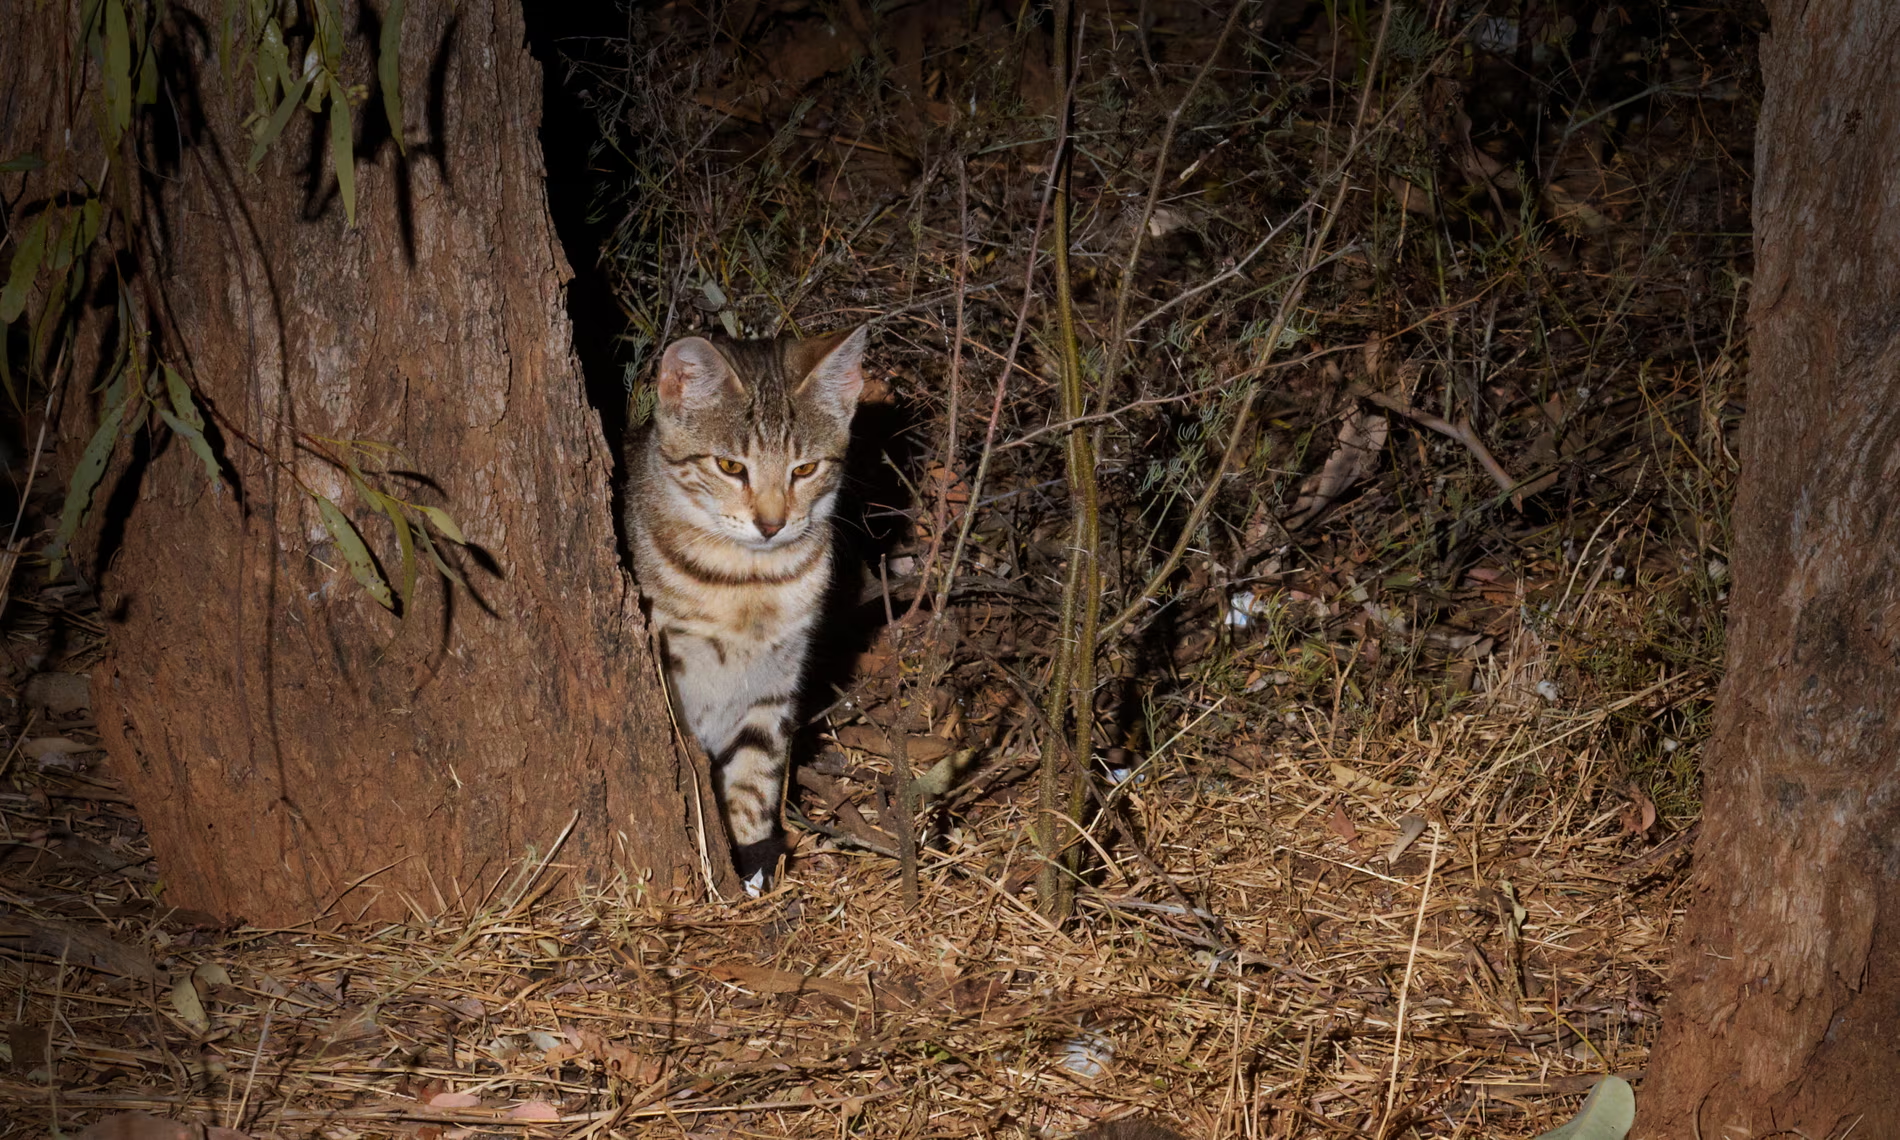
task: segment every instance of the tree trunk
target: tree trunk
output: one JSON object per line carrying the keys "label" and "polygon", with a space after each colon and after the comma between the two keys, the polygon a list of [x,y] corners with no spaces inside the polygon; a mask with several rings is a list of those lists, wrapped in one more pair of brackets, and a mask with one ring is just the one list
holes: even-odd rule
{"label": "tree trunk", "polygon": [[1751,377],[1742,484],[1736,509],[1727,669],[1705,765],[1705,807],[1692,892],[1663,1030],[1643,1092],[1636,1137],[1900,1136],[1900,1058],[1894,1043],[1900,999],[1900,518],[1900,112],[1892,87],[1900,70],[1900,7],[1881,0],[1775,0],[1761,54],[1765,83],[1755,201],[1756,274],[1751,296]]}
{"label": "tree trunk", "polygon": [[[500,897],[523,858],[554,858],[546,876],[598,883],[646,877],[663,893],[699,880],[695,775],[677,746],[613,523],[611,458],[573,356],[561,289],[570,274],[548,218],[539,141],[542,72],[525,47],[521,9],[509,0],[409,6],[401,47],[407,157],[398,155],[375,83],[379,12],[344,2],[345,81],[367,85],[370,101],[354,109],[358,225],[347,228],[328,140],[327,117],[300,111],[254,176],[246,172],[251,76],[219,74],[220,3],[195,0],[170,6],[170,56],[128,199],[138,216],[137,283],[161,355],[190,376],[220,433],[229,483],[214,492],[200,463],[161,427],[116,460],[100,490],[96,558],[81,558],[111,619],[108,657],[93,675],[94,709],[114,767],[146,821],[169,903],[267,923],[457,911]],[[414,600],[399,621],[353,580],[310,492],[328,497],[348,513],[393,583],[403,573],[394,532],[333,461],[339,440],[379,441],[401,449],[370,475],[399,498],[447,510],[471,542],[466,552],[437,539],[468,585],[450,587],[423,558]],[[0,0],[0,73],[22,77],[0,134],[6,155],[57,143],[71,113],[75,135],[96,139],[87,104],[70,105],[66,86],[77,7]],[[291,29],[291,61],[301,61],[309,29]],[[715,819],[704,849],[725,850]]]}

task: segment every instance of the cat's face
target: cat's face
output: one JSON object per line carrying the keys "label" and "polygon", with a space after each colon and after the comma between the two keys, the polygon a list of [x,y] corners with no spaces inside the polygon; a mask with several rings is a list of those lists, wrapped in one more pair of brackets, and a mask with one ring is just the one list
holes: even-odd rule
{"label": "cat's face", "polygon": [[862,357],[867,335],[863,327],[849,332],[801,340],[739,341],[684,338],[668,346],[659,368],[655,428],[660,458],[671,476],[671,488],[701,527],[740,545],[762,550],[793,544],[822,525],[832,510],[841,482],[851,420],[863,386]]}

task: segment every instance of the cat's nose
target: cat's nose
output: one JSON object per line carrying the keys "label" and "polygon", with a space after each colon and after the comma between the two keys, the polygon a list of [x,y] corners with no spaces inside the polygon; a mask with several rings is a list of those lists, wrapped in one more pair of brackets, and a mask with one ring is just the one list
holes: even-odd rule
{"label": "cat's nose", "polygon": [[755,525],[763,537],[770,539],[782,530],[785,524],[783,519],[771,520],[759,516],[755,521]]}

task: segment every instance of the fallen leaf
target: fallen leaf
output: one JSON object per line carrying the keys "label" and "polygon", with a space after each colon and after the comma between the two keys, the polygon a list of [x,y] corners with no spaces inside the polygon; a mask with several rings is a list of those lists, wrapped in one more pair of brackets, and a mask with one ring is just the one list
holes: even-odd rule
{"label": "fallen leaf", "polygon": [[1619,1076],[1607,1075],[1593,1088],[1573,1120],[1558,1128],[1540,1135],[1536,1140],[1623,1140],[1634,1123],[1635,1099],[1631,1086]]}
{"label": "fallen leaf", "polygon": [[[1335,445],[1317,476],[1308,480],[1291,513],[1293,518],[1302,519],[1315,515],[1353,486],[1374,472],[1389,434],[1389,420],[1385,415],[1357,409],[1341,424]],[[1289,519],[1288,526],[1296,525]]]}
{"label": "fallen leaf", "polygon": [[854,1004],[862,1002],[866,995],[864,986],[857,983],[805,975],[763,967],[731,964],[707,967],[707,974],[717,979],[742,985],[759,994],[812,993],[835,997]]}
{"label": "fallen leaf", "polygon": [[174,982],[170,992],[170,1003],[181,1019],[195,1032],[202,1034],[210,1030],[210,1023],[194,981],[190,975],[183,975]]}
{"label": "fallen leaf", "polygon": [[481,1107],[481,1098],[475,1094],[459,1092],[444,1092],[433,1095],[428,1102],[431,1107],[453,1109]]}
{"label": "fallen leaf", "polygon": [[96,747],[84,744],[62,736],[33,738],[26,741],[21,745],[21,752],[42,766],[79,752],[91,751]]}
{"label": "fallen leaf", "polygon": [[1395,863],[1405,851],[1426,829],[1427,821],[1423,816],[1413,813],[1408,813],[1400,818],[1400,834],[1388,850],[1385,857],[1388,864]]}
{"label": "fallen leaf", "polygon": [[1327,821],[1329,828],[1349,846],[1357,850],[1357,832],[1356,827],[1345,811],[1343,804],[1336,804]]}
{"label": "fallen leaf", "polygon": [[558,1122],[561,1118],[561,1113],[557,1108],[548,1102],[536,1100],[520,1103],[509,1110],[508,1115],[513,1119],[538,1122]]}
{"label": "fallen leaf", "polygon": [[1333,761],[1329,766],[1336,782],[1344,789],[1357,792],[1379,794],[1388,794],[1398,790],[1397,786],[1368,776],[1346,765]]}

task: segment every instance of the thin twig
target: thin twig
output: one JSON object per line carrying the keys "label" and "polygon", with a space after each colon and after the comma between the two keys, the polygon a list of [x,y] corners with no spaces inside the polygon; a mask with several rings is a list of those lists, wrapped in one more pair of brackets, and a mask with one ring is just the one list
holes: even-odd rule
{"label": "thin twig", "polygon": [[1392,1062],[1386,1099],[1384,1116],[1377,1134],[1384,1137],[1396,1101],[1399,1071],[1410,990],[1423,923],[1429,902],[1441,837],[1440,827],[1433,823],[1433,837],[1426,870],[1426,875],[1417,910],[1398,1002]]}
{"label": "thin twig", "polygon": [[1441,417],[1413,406],[1410,402],[1392,394],[1377,391],[1355,384],[1350,388],[1350,394],[1405,417],[1422,426],[1452,439],[1467,448],[1480,465],[1505,494],[1513,496],[1514,505],[1522,510],[1522,487],[1491,454],[1468,420],[1453,423]]}

